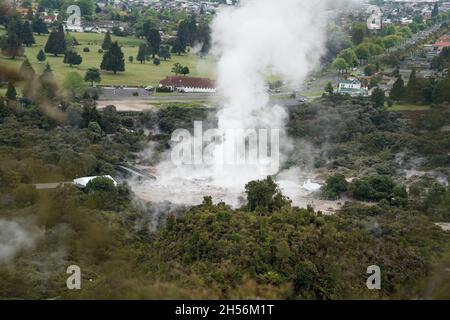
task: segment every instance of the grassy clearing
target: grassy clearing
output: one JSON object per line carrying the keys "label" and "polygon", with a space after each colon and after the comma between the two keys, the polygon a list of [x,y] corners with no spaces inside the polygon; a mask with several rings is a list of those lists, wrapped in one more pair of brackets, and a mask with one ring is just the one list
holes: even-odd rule
{"label": "grassy clearing", "polygon": [[[192,76],[213,77],[214,63],[211,59],[202,59],[193,54],[188,54],[180,56],[175,55],[168,61],[161,61],[161,65],[155,66],[151,63],[141,64],[135,61],[132,63],[128,63],[128,57],[133,56],[135,60],[138,50],[138,45],[142,40],[129,37],[112,37],[121,44],[125,59],[125,72],[114,75],[113,73],[102,71],[102,80],[101,85],[119,85],[138,86],[157,85],[162,79],[171,74],[171,69],[174,63],[178,62],[189,67]],[[67,65],[63,64],[63,56],[55,57],[48,55],[46,61],[51,65],[58,83],[62,82],[68,73],[74,71],[79,73],[83,76],[88,68],[94,67],[99,68],[103,54],[98,53],[102,43],[104,35],[93,33],[72,33],[80,44],[76,49],[83,59],[82,65],[71,67]],[[39,36],[35,35],[36,45],[25,49],[25,54],[32,64],[37,73],[41,72],[45,64],[38,61],[36,57],[40,49],[44,48],[48,35],[43,35]],[[24,58],[17,58],[14,60],[0,55],[0,64],[5,65],[20,66]],[[82,52],[85,47],[89,48],[90,52]]]}
{"label": "grassy clearing", "polygon": [[387,110],[392,111],[420,111],[429,110],[431,106],[427,105],[418,105],[410,104],[404,103],[406,104],[396,104],[392,107]]}

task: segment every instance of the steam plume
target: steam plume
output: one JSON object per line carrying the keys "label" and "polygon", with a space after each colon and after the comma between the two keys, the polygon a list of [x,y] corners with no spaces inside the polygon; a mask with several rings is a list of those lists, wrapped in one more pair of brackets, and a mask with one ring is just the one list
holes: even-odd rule
{"label": "steam plume", "polygon": [[[281,145],[281,151],[292,145],[283,134],[283,130],[287,115],[285,109],[279,106],[268,106],[269,98],[266,87],[267,79],[271,76],[279,77],[289,84],[298,86],[303,83],[307,75],[317,67],[324,52],[326,37],[326,21],[324,15],[327,6],[332,0],[243,0],[238,7],[229,7],[222,9],[215,18],[212,27],[213,52],[218,58],[218,91],[222,100],[222,107],[218,113],[218,127],[222,132],[231,129],[279,129],[285,143]],[[160,179],[159,184],[170,191],[175,196],[165,200],[179,199],[186,202],[184,196],[196,193],[188,183],[180,184],[180,179],[191,181],[201,181],[206,193],[212,188],[227,189],[226,195],[241,192],[245,184],[251,180],[259,179],[278,172],[259,166],[236,165],[224,167],[221,163],[223,145],[219,145],[212,150],[212,157],[216,160],[214,165],[198,167],[175,166],[170,162],[162,163],[158,168]],[[232,137],[225,135],[222,144],[226,144]]]}

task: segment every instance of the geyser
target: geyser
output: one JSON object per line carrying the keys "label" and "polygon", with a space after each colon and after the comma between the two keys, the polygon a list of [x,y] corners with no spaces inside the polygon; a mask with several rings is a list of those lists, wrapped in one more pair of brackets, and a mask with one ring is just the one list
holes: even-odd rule
{"label": "geyser", "polygon": [[[156,169],[158,180],[133,187],[137,194],[151,201],[167,200],[178,203],[194,204],[200,202],[204,195],[211,195],[217,200],[222,200],[234,205],[238,204],[246,183],[279,173],[279,166],[255,164],[223,164],[224,145],[235,143],[237,137],[227,133],[239,130],[256,129],[277,130],[280,134],[279,152],[281,159],[288,153],[292,145],[286,135],[284,129],[287,113],[282,106],[269,106],[269,97],[266,87],[268,76],[275,76],[293,86],[302,85],[307,75],[318,66],[325,46],[326,31],[325,9],[328,1],[324,0],[313,1],[307,0],[243,0],[238,7],[226,7],[219,11],[212,25],[213,53],[218,58],[217,83],[221,106],[218,112],[218,131],[222,133],[215,141],[215,145],[208,147],[208,158],[216,159],[205,164],[185,165],[172,161],[168,152],[167,160],[159,164]],[[295,189],[294,195],[301,191],[301,182],[297,176],[291,178],[285,189]],[[260,155],[262,151],[249,149],[236,156]],[[177,143],[188,144],[187,149],[191,148],[191,139],[185,139]],[[246,137],[239,137],[247,141]]]}

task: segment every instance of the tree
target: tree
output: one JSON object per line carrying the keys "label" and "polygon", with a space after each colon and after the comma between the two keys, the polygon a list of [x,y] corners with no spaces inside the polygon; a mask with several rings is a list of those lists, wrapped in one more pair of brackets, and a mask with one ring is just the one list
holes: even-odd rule
{"label": "tree", "polygon": [[407,26],[403,26],[405,27],[400,28],[399,32],[406,38],[411,38],[413,33],[412,33],[411,29]]}
{"label": "tree", "polygon": [[107,134],[111,134],[116,132],[119,127],[121,122],[115,106],[113,105],[108,105],[103,109],[101,126]]}
{"label": "tree", "polygon": [[152,58],[155,58],[155,55],[159,53],[161,41],[161,38],[158,30],[154,29],[150,29],[148,33],[145,36],[147,40],[151,47],[151,50]]}
{"label": "tree", "polygon": [[438,2],[435,2],[434,7],[432,11],[432,17],[435,17],[439,15],[439,7]]}
{"label": "tree", "polygon": [[[118,193],[117,189],[114,183],[110,178],[106,177],[97,177],[88,182],[86,187],[86,191],[89,196],[89,200],[93,202],[95,206],[102,209],[111,208],[115,206],[116,201]],[[99,127],[98,123],[93,122],[92,125],[90,122],[89,127],[93,130],[97,130]]]}
{"label": "tree", "polygon": [[332,95],[334,92],[334,88],[331,82],[328,82],[325,88],[325,92],[326,92],[330,95]]}
{"label": "tree", "polygon": [[405,89],[404,82],[400,74],[395,82],[390,92],[390,98],[395,101],[402,101],[405,97]]}
{"label": "tree", "polygon": [[101,82],[101,75],[99,69],[95,68],[90,68],[86,71],[85,75],[84,80],[91,83],[92,88],[94,86],[94,82],[98,82],[97,83]]}
{"label": "tree", "polygon": [[433,58],[432,64],[432,68],[436,69],[440,71],[441,71],[450,66],[450,47],[445,47],[438,56]]}
{"label": "tree", "polygon": [[345,59],[341,58],[337,58],[333,61],[332,65],[337,71],[338,69],[338,76],[344,74],[342,73],[346,72],[349,67]]}
{"label": "tree", "polygon": [[384,106],[385,98],[385,91],[380,88],[376,87],[373,91],[371,97],[372,102],[373,102],[375,107],[380,107]]}
{"label": "tree", "polygon": [[450,77],[448,74],[447,77],[437,82],[432,94],[432,99],[434,103],[450,102]]}
{"label": "tree", "polygon": [[186,66],[182,68],[181,73],[185,76],[190,73],[190,69]]}
{"label": "tree", "polygon": [[396,35],[390,35],[383,38],[383,43],[384,47],[388,49],[394,47],[399,44],[402,40],[402,38]]}
{"label": "tree", "polygon": [[72,35],[68,32],[67,32],[65,36],[66,45],[66,49],[69,49],[74,47],[75,46],[79,45],[79,43],[77,39]]}
{"label": "tree", "polygon": [[383,38],[384,37],[397,34],[396,33],[396,27],[393,25],[386,25],[381,29],[380,34]]}
{"label": "tree", "polygon": [[57,30],[53,29],[49,36],[46,44],[44,49],[46,53],[50,53],[54,55],[55,57],[66,52],[66,45],[65,36],[62,24],[60,24]]}
{"label": "tree", "polygon": [[5,95],[7,99],[12,100],[16,100],[17,96],[17,93],[14,85],[13,82],[9,81],[8,84],[7,90]]}
{"label": "tree", "polygon": [[34,93],[35,81],[35,72],[31,64],[27,58],[23,61],[23,62],[20,69],[20,73],[24,79],[25,80],[25,84],[23,85],[22,92],[23,97],[30,99],[32,97]]}
{"label": "tree", "polygon": [[67,64],[71,67],[74,65],[80,65],[82,62],[82,58],[76,51],[72,50],[67,50],[69,51],[66,51],[64,56],[63,63]]}
{"label": "tree", "polygon": [[29,22],[27,21],[25,21],[21,29],[21,36],[20,36],[23,43],[28,47],[33,44],[35,44],[35,40],[33,35],[32,28]]}
{"label": "tree", "polygon": [[159,56],[164,59],[164,61],[171,58],[170,49],[168,45],[161,45],[160,48]]}
{"label": "tree", "polygon": [[364,74],[367,76],[371,76],[375,74],[377,70],[376,71],[376,66],[372,64],[367,65],[364,69]]}
{"label": "tree", "polygon": [[406,87],[406,94],[405,96],[407,101],[411,103],[417,103],[421,101],[421,85],[419,80],[417,79],[416,75],[416,71],[417,70],[413,69],[410,76],[408,83]]}
{"label": "tree", "polygon": [[366,25],[365,25],[361,23],[358,23],[353,25],[351,36],[352,36],[352,40],[355,45],[357,45],[361,44],[364,40],[364,36],[367,28]]}
{"label": "tree", "polygon": [[177,37],[171,51],[173,53],[180,55],[186,51],[186,43],[179,37]]}
{"label": "tree", "polygon": [[44,69],[42,74],[39,76],[38,81],[39,84],[42,89],[41,92],[44,96],[50,98],[50,99],[56,97],[58,89],[58,87],[55,82],[53,72],[49,64],[47,63]]}
{"label": "tree", "polygon": [[32,25],[33,32],[37,33],[39,35],[44,34],[48,34],[49,32],[47,26],[43,21],[41,17],[40,19],[37,15],[36,18],[33,20]]}
{"label": "tree", "polygon": [[373,43],[371,43],[367,44],[367,48],[368,46],[370,56],[379,55],[383,53],[384,51],[383,45],[381,41],[381,44]]}
{"label": "tree", "polygon": [[143,63],[145,63],[147,56],[147,45],[145,43],[141,43],[139,46],[138,53],[136,59],[138,61],[142,64]]}
{"label": "tree", "polygon": [[358,65],[358,58],[355,52],[352,48],[348,48],[343,50],[339,53],[338,58],[340,58],[344,59],[349,66],[354,67]]}
{"label": "tree", "polygon": [[208,23],[201,23],[196,33],[198,42],[201,43],[200,55],[203,56],[207,54],[210,50],[211,44],[211,31]]}
{"label": "tree", "polygon": [[364,43],[357,46],[355,50],[355,53],[360,62],[360,64],[362,64],[366,61],[367,61],[370,55],[369,47],[368,45]]}
{"label": "tree", "polygon": [[114,74],[117,74],[118,71],[125,71],[125,66],[124,55],[120,47],[119,46],[117,41],[113,43],[112,42],[110,49],[104,53],[100,68],[102,70],[113,71]]}
{"label": "tree", "polygon": [[18,56],[23,56],[24,50],[22,46],[22,42],[20,36],[21,30],[21,26],[20,21],[15,18],[11,18],[11,19],[8,25],[7,35],[2,45],[2,53],[7,56],[11,57],[13,59]]}
{"label": "tree", "polygon": [[173,73],[175,73],[175,75],[182,74],[183,70],[183,66],[179,63],[175,63],[172,68],[171,71]]}
{"label": "tree", "polygon": [[41,49],[40,49],[36,57],[39,62],[42,62],[46,60],[46,56],[43,50]]}
{"label": "tree", "polygon": [[65,77],[63,83],[63,88],[68,92],[69,92],[72,97],[81,97],[85,91],[86,87],[83,79],[81,75],[77,72],[69,72]]}
{"label": "tree", "polygon": [[105,51],[110,49],[112,42],[110,31],[106,31],[108,32],[105,34],[103,42],[101,47],[102,47],[103,51],[104,49]]}
{"label": "tree", "polygon": [[29,79],[35,76],[35,72],[31,64],[27,58],[26,57],[22,64],[20,70],[21,76],[22,74],[25,78]]}
{"label": "tree", "polygon": [[189,28],[187,22],[184,20],[179,23],[179,25],[177,35],[177,37],[173,45],[172,50],[171,52],[179,55],[185,52],[190,37],[189,34]]}
{"label": "tree", "polygon": [[287,198],[283,196],[278,186],[273,180],[270,176],[267,179],[259,181],[252,181],[248,183],[245,187],[245,191],[247,195],[247,209],[250,211],[265,210],[271,213],[272,212],[280,209],[284,206],[289,204],[290,202]]}
{"label": "tree", "polygon": [[326,179],[326,183],[324,187],[322,187],[321,192],[323,197],[327,199],[337,199],[339,195],[340,194],[347,191],[348,189],[348,183],[346,180],[344,175],[340,174],[337,174],[330,176]]}
{"label": "tree", "polygon": [[95,4],[93,0],[77,0],[76,3],[80,8],[80,9],[82,16],[92,16],[94,13],[95,8]]}

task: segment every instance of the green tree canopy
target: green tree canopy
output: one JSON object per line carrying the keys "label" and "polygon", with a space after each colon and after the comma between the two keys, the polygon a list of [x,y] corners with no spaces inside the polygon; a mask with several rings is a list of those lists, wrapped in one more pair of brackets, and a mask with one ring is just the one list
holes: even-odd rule
{"label": "green tree canopy", "polygon": [[390,98],[395,101],[400,101],[404,99],[405,97],[405,89],[404,82],[401,76],[399,76],[393,85],[393,86],[390,92]]}
{"label": "green tree canopy", "polygon": [[354,67],[358,65],[358,58],[355,52],[352,48],[348,48],[343,50],[339,53],[338,58],[340,58],[344,59],[349,66]]}
{"label": "green tree canopy", "polygon": [[39,35],[44,34],[48,34],[49,32],[47,26],[40,17],[36,16],[32,23],[32,26],[33,32],[37,33]]}
{"label": "green tree canopy", "polygon": [[63,63],[67,64],[71,67],[74,65],[80,65],[82,62],[82,58],[74,49],[66,51],[64,56]]}
{"label": "green tree canopy", "polygon": [[43,50],[41,49],[40,49],[36,57],[38,61],[42,62],[46,60],[46,56]]}
{"label": "green tree canopy", "polygon": [[249,211],[254,211],[259,210],[268,211],[269,213],[280,209],[284,206],[289,204],[290,202],[281,192],[278,186],[271,177],[267,177],[267,179],[259,181],[253,181],[248,183],[245,187],[245,192],[246,190],[248,204],[247,205]]}
{"label": "green tree canopy", "polygon": [[60,24],[58,28],[59,29],[53,29],[49,36],[46,44],[44,49],[46,53],[50,53],[54,55],[55,56],[65,53],[66,49],[66,45],[65,36],[62,24]]}
{"label": "green tree canopy", "polygon": [[33,34],[32,28],[29,22],[30,21],[25,21],[21,29],[21,36],[20,36],[23,43],[28,47],[35,43],[35,40]]}
{"label": "green tree canopy", "polygon": [[371,97],[372,102],[374,103],[375,107],[380,107],[384,106],[385,100],[385,91],[380,88],[376,87],[373,91]]}
{"label": "green tree canopy", "polygon": [[112,71],[115,74],[120,71],[125,71],[125,66],[124,55],[117,41],[113,43],[112,42],[110,49],[104,53],[100,68],[102,70]]}
{"label": "green tree canopy", "polygon": [[139,46],[138,53],[136,57],[136,60],[140,62],[141,64],[146,62],[147,54],[148,49],[147,48],[147,44],[143,43],[142,42]]}
{"label": "green tree canopy", "polygon": [[150,44],[152,57],[155,58],[155,55],[159,53],[161,41],[161,37],[160,36],[159,31],[153,28],[152,30],[151,28],[145,36],[149,44]]}
{"label": "green tree canopy", "polygon": [[97,83],[101,82],[101,75],[99,69],[95,68],[89,68],[86,72],[84,79],[85,81],[90,82],[91,82],[91,86],[93,86],[94,82],[98,82]]}
{"label": "green tree canopy", "polygon": [[81,75],[77,72],[69,72],[65,77],[63,83],[63,88],[73,97],[81,97],[84,93],[86,89],[86,86],[84,81]]}
{"label": "green tree canopy", "polygon": [[9,81],[8,84],[7,90],[5,95],[7,99],[12,100],[16,100],[17,98],[17,92],[13,83],[13,82]]}
{"label": "green tree canopy", "polygon": [[112,42],[110,31],[107,31],[107,32],[104,37],[104,39],[102,45],[102,49],[105,50],[105,51],[110,49]]}

